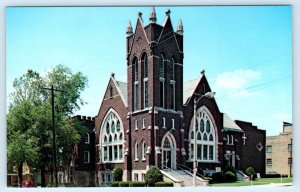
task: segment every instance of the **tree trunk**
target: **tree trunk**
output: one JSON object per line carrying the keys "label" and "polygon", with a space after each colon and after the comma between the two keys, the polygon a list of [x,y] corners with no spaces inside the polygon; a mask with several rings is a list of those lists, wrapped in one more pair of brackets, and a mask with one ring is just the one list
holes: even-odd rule
{"label": "tree trunk", "polygon": [[41,169],[41,187],[46,187],[45,176],[45,166],[42,166]]}
{"label": "tree trunk", "polygon": [[19,161],[18,166],[18,185],[21,185],[23,180],[22,176],[23,174],[22,175],[23,171],[23,161]]}

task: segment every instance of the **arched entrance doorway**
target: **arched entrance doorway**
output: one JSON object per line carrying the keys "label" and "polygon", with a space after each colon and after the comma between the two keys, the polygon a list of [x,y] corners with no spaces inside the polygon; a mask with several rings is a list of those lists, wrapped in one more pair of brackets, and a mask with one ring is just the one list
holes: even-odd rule
{"label": "arched entrance doorway", "polygon": [[172,139],[169,135],[168,135],[164,137],[162,144],[162,169],[166,169],[170,168],[171,169],[175,169],[176,167],[175,158],[176,156],[176,152],[174,143]]}

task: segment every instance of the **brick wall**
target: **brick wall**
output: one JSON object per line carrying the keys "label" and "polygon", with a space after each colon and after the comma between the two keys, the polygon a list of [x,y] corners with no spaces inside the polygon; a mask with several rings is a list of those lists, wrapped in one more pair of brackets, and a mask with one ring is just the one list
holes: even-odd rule
{"label": "brick wall", "polygon": [[[265,166],[265,152],[266,136],[266,132],[267,131],[258,129],[257,127],[252,125],[252,123],[236,120],[236,124],[243,129],[247,138],[246,141],[245,145],[243,145],[242,150],[243,154],[241,160],[241,169],[244,170],[248,167],[250,166],[254,168],[256,172],[259,172],[262,176],[263,174],[264,176],[266,167]],[[262,145],[262,149],[258,150],[257,146],[259,143]]]}

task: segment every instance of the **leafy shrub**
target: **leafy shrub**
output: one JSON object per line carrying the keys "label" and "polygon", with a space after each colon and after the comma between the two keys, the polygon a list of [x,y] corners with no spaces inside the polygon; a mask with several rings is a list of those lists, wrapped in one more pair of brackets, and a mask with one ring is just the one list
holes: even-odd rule
{"label": "leafy shrub", "polygon": [[156,182],[155,185],[157,187],[173,187],[173,183],[171,182]]}
{"label": "leafy shrub", "polygon": [[154,166],[150,167],[150,168],[145,175],[145,182],[147,186],[155,186],[156,181],[157,182],[159,182],[163,181],[163,175],[160,171],[156,166]]}
{"label": "leafy shrub", "polygon": [[[265,173],[264,178],[280,178],[281,176],[281,175],[277,173],[275,174],[266,174]],[[288,175],[282,175],[282,177],[288,177]]]}
{"label": "leafy shrub", "polygon": [[224,170],[224,173],[228,172],[229,171],[230,171],[235,174],[236,174],[237,171],[236,170],[233,166],[229,165],[227,165]]}
{"label": "leafy shrub", "polygon": [[112,183],[111,181],[110,187],[119,187],[119,185],[120,181],[113,181]]}
{"label": "leafy shrub", "polygon": [[145,187],[146,183],[145,185],[145,182],[139,181],[132,181],[129,183],[129,187]]}
{"label": "leafy shrub", "polygon": [[232,173],[234,172],[228,171],[224,174],[224,180],[227,182],[233,182],[237,180],[236,175],[237,174]]}
{"label": "leafy shrub", "polygon": [[128,181],[123,181],[119,182],[119,187],[129,187],[130,182]]}
{"label": "leafy shrub", "polygon": [[213,182],[223,182],[224,180],[224,176],[221,172],[217,172],[212,174],[212,178]]}
{"label": "leafy shrub", "polygon": [[116,181],[122,181],[123,175],[123,170],[120,168],[116,168],[115,170],[114,168],[113,175],[113,180]]}
{"label": "leafy shrub", "polygon": [[50,183],[49,183],[45,186],[48,187],[52,187],[55,186]]}
{"label": "leafy shrub", "polygon": [[255,171],[252,167],[248,167],[245,172],[248,176],[251,176],[252,174],[252,178],[249,179],[255,180],[256,176],[256,172]]}

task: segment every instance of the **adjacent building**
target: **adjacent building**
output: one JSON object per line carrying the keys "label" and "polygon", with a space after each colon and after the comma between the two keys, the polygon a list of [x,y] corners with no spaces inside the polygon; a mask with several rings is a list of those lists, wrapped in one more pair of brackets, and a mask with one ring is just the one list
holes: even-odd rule
{"label": "adjacent building", "polygon": [[268,136],[266,139],[266,173],[275,173],[292,176],[293,175],[292,166],[292,127],[293,127],[291,123],[283,122],[283,130],[279,135],[275,136]]}

